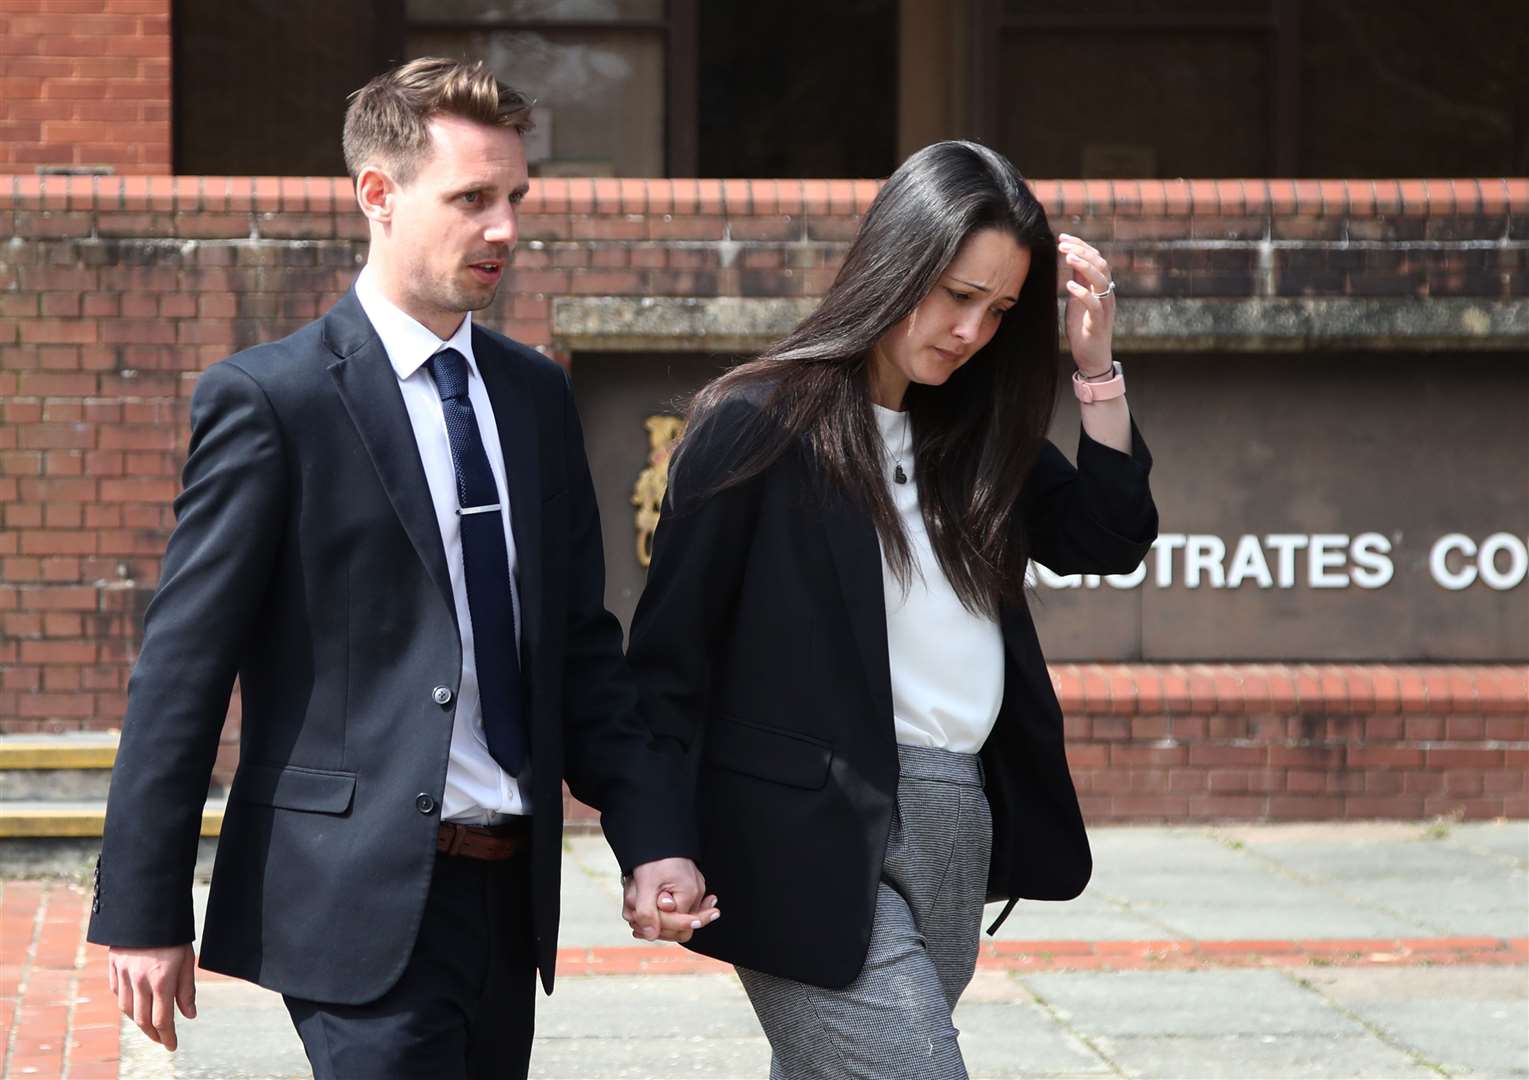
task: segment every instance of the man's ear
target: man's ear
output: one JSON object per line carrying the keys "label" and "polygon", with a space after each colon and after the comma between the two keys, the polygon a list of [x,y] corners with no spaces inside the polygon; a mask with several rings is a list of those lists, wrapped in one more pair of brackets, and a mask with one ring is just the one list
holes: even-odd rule
{"label": "man's ear", "polygon": [[355,181],[355,192],[358,205],[369,220],[382,225],[390,223],[397,186],[391,178],[378,166],[370,164],[362,168]]}

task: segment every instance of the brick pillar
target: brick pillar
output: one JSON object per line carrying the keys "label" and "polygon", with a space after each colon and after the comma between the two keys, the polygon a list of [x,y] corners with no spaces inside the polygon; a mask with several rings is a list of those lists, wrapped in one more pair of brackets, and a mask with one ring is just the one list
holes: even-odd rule
{"label": "brick pillar", "polygon": [[28,173],[40,166],[104,166],[119,174],[169,174],[171,170],[171,72],[170,0],[0,0],[0,172]]}

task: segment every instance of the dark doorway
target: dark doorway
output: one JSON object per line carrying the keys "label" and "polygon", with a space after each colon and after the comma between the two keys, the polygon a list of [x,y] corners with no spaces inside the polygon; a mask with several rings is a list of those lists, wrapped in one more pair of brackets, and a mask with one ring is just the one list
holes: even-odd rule
{"label": "dark doorway", "polygon": [[698,138],[699,175],[706,177],[797,178],[816,177],[886,177],[896,165],[898,6],[896,0],[863,0],[825,4],[818,0],[776,0],[770,3],[712,0],[699,5]]}

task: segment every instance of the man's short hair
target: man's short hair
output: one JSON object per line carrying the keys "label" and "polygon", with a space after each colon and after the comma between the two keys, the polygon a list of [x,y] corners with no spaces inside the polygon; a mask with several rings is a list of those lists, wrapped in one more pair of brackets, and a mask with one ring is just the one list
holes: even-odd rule
{"label": "man's short hair", "polygon": [[431,138],[428,126],[431,119],[445,114],[484,124],[510,128],[522,134],[532,130],[531,98],[499,81],[482,61],[466,62],[440,57],[421,57],[378,76],[351,95],[344,122],[342,143],[347,169],[353,180],[367,164],[383,165],[397,183],[410,183],[430,152]]}

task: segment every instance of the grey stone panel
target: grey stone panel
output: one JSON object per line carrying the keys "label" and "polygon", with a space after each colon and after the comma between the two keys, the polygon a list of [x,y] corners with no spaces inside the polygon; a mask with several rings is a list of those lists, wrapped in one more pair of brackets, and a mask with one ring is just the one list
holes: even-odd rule
{"label": "grey stone panel", "polygon": [[[1417,350],[1422,349],[1521,350],[1529,346],[1529,299],[1491,300],[1472,298],[1246,298],[1240,299],[1132,298],[1123,291],[1117,311],[1113,343],[1118,352],[1208,351]],[[723,352],[756,349],[784,335],[817,306],[818,298],[687,297],[557,297],[552,304],[552,333],[558,347],[574,350]]]}

